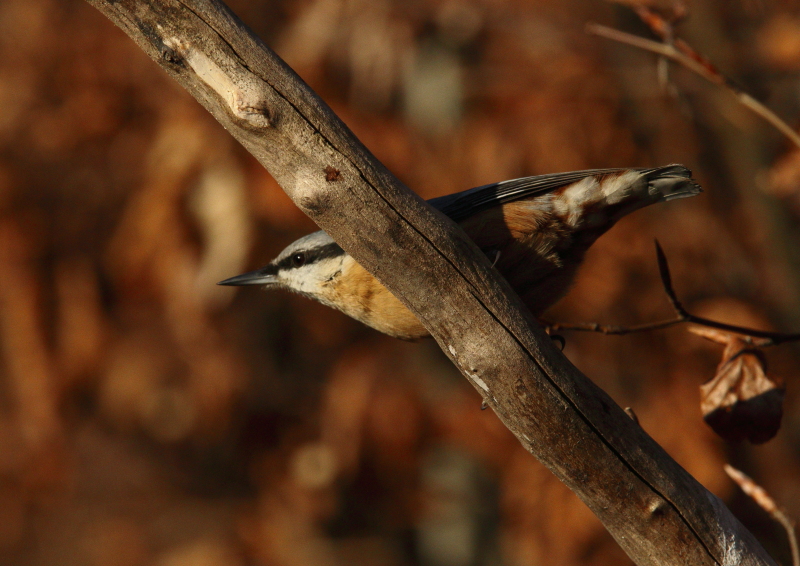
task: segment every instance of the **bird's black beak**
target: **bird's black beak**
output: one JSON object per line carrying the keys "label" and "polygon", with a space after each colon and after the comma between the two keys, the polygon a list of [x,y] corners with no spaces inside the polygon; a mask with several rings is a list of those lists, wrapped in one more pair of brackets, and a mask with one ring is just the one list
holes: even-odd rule
{"label": "bird's black beak", "polygon": [[218,283],[218,285],[231,286],[260,285],[269,286],[278,284],[277,271],[274,265],[269,265],[261,269],[253,271],[229,278]]}

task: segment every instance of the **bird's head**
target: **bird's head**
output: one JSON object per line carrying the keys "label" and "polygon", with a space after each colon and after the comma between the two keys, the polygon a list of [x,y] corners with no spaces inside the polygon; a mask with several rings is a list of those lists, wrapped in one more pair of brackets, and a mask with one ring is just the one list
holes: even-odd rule
{"label": "bird's head", "polygon": [[299,239],[288,246],[272,261],[266,267],[221,281],[220,285],[236,286],[249,285],[258,285],[268,288],[282,288],[311,297],[326,303],[326,289],[340,276],[346,253],[324,231],[318,231]]}

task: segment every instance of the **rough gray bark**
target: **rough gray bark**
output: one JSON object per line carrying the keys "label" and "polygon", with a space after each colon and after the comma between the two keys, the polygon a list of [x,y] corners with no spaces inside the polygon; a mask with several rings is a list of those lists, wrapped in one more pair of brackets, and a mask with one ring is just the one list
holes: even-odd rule
{"label": "rough gray bark", "polygon": [[633,560],[639,565],[732,564],[775,564],[759,544],[719,501],[675,462],[602,391],[570,364],[476,247],[457,226],[431,208],[387,171],[303,81],[217,0],[87,0],[118,25],[219,120],[273,175],[294,202],[394,293],[419,317],[446,353],[522,443],[590,507]]}

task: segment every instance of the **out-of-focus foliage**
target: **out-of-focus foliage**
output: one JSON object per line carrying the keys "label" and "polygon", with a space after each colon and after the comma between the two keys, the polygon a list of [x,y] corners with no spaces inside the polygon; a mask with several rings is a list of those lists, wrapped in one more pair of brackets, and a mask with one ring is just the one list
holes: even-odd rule
{"label": "out-of-focus foliage", "polygon": [[[215,287],[215,281],[264,264],[290,241],[314,228],[270,178],[215,122],[132,43],[83,0],[1,0],[0,5],[0,562],[11,565],[238,566],[418,565],[441,566],[624,564],[627,559],[583,504],[528,455],[430,342],[408,344],[380,336],[335,312],[296,296]],[[733,323],[800,331],[799,159],[779,136],[724,93],[675,68],[671,73],[679,98],[663,94],[652,56],[584,35],[584,22],[593,20],[638,33],[647,33],[628,7],[598,2],[528,0],[236,0],[230,6],[320,93],[388,167],[426,199],[505,178],[570,169],[686,163],[707,190],[700,198],[651,207],[627,218],[596,244],[572,292],[549,314],[552,319],[629,324],[657,319],[668,313],[652,252],[652,239],[658,236],[670,259],[675,287],[694,313]],[[762,483],[794,516],[800,516],[800,418],[797,353],[791,345],[769,350],[771,373],[787,381],[785,425],[775,439],[761,447],[725,445],[701,421],[698,386],[715,374],[719,348],[679,328],[625,337],[569,334],[565,353],[623,405],[633,406],[644,428],[711,490],[725,498],[779,559],[789,556],[781,532],[723,476],[722,465],[728,459]],[[799,16],[789,2],[694,0],[678,32],[792,124],[798,120]]]}

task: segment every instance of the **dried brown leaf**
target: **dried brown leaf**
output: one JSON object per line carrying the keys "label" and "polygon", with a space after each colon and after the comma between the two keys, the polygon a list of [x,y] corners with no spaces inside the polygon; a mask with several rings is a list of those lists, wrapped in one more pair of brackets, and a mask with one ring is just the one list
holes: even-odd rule
{"label": "dried brown leaf", "polygon": [[729,345],[731,334],[722,330],[700,326],[692,326],[687,329],[690,332],[703,337],[711,341],[724,346]]}
{"label": "dried brown leaf", "polygon": [[763,443],[774,437],[780,427],[783,410],[784,387],[782,383],[766,375],[766,360],[763,353],[752,339],[712,329],[694,329],[693,332],[717,343],[725,343],[726,347],[715,377],[701,386],[701,407],[706,423],[719,435],[727,440],[736,441],[746,439],[754,443]]}

